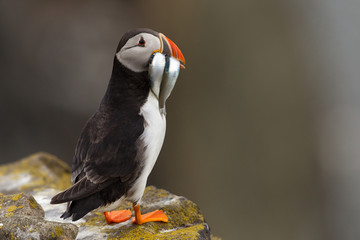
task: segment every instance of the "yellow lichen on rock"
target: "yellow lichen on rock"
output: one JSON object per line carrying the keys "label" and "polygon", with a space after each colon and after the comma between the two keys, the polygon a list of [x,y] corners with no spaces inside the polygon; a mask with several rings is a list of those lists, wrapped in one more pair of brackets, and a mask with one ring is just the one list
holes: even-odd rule
{"label": "yellow lichen on rock", "polygon": [[56,232],[56,236],[58,237],[64,234],[66,232],[60,227],[56,227],[55,232]]}
{"label": "yellow lichen on rock", "polygon": [[17,206],[13,206],[15,205],[8,207],[7,210],[8,212],[12,212],[16,210],[17,208]]}
{"label": "yellow lichen on rock", "polygon": [[21,165],[24,167],[31,167],[27,170],[32,176],[36,176],[29,184],[22,187],[22,190],[29,188],[35,187],[38,189],[42,189],[44,186],[61,190],[65,189],[71,185],[70,179],[71,171],[70,167],[64,162],[52,155],[45,153],[40,152],[33,154],[26,158],[21,161]]}
{"label": "yellow lichen on rock", "polygon": [[[146,188],[142,202],[142,214],[157,209],[162,209],[169,218],[169,223],[156,222],[152,222],[141,225],[133,224],[130,220],[126,222],[118,224],[114,223],[110,225],[106,224],[103,213],[88,214],[85,218],[86,222],[78,224],[82,230],[97,233],[101,236],[107,236],[107,239],[150,239],[148,240],[157,239],[210,239],[210,235],[208,227],[204,220],[204,218],[196,204],[185,198],[174,195],[165,190],[156,188],[153,185]],[[132,206],[128,204],[124,204],[119,207],[119,209],[125,209]]]}
{"label": "yellow lichen on rock", "polygon": [[0,166],[0,183],[6,184],[11,182],[23,180],[25,182],[19,186],[14,184],[14,189],[10,190],[14,192],[21,191],[38,190],[46,188],[52,188],[61,190],[65,189],[71,185],[70,177],[71,173],[71,168],[67,164],[56,157],[50,154],[40,152],[33,154],[28,157],[13,163]]}
{"label": "yellow lichen on rock", "polygon": [[136,226],[129,231],[124,234],[120,236],[116,236],[108,237],[108,240],[114,240],[129,239],[133,240],[137,239],[158,240],[175,239],[188,240],[199,239],[199,231],[200,233],[204,229],[204,225],[200,224],[194,226],[172,229],[166,230],[158,232],[154,232],[150,231],[144,227],[140,226]]}
{"label": "yellow lichen on rock", "polygon": [[14,215],[14,213],[13,212],[9,212],[5,214],[6,219],[8,217],[10,217]]}
{"label": "yellow lichen on rock", "polygon": [[79,223],[80,226],[88,226],[88,227],[101,225],[102,224],[104,225],[105,220],[104,215],[103,213],[95,212],[94,212],[95,214],[96,215],[88,219],[83,223]]}
{"label": "yellow lichen on rock", "polygon": [[12,195],[12,199],[13,201],[17,201],[22,197],[22,193],[18,193],[20,194],[16,194]]}
{"label": "yellow lichen on rock", "polygon": [[29,205],[34,209],[38,209],[37,202],[33,199],[28,199]]}

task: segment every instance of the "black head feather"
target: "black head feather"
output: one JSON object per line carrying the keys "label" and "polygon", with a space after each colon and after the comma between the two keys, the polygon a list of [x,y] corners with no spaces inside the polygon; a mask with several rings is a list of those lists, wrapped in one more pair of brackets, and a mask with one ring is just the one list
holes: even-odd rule
{"label": "black head feather", "polygon": [[145,28],[138,28],[130,30],[123,35],[119,42],[118,46],[116,50],[116,52],[119,52],[120,50],[126,43],[129,39],[140,33],[147,33],[155,35],[153,36],[158,36],[159,34],[159,33],[151,29]]}

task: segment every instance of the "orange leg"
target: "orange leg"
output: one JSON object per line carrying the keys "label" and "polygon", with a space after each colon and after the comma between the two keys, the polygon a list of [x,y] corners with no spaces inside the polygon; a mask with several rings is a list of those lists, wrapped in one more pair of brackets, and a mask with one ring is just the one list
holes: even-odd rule
{"label": "orange leg", "polygon": [[162,210],[156,210],[152,212],[142,215],[141,214],[140,208],[140,204],[133,204],[133,207],[135,212],[135,216],[132,221],[137,224],[143,224],[149,222],[157,221],[168,222],[168,218]]}
{"label": "orange leg", "polygon": [[104,212],[106,222],[109,224],[113,222],[118,223],[126,221],[131,218],[132,214],[133,213],[129,210],[122,210],[118,211]]}

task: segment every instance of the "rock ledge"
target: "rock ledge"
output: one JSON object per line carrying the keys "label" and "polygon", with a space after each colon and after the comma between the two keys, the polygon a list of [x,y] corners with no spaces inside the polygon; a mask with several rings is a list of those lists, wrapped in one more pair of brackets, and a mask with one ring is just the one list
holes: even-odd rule
{"label": "rock ledge", "polygon": [[[158,209],[162,209],[169,218],[169,223],[153,222],[142,225],[133,224],[130,219],[124,223],[106,224],[103,213],[91,212],[82,219],[75,222],[58,218],[64,211],[67,204],[53,205],[49,204],[51,197],[70,186],[70,167],[56,157],[46,153],[37,153],[13,163],[0,166],[0,194],[0,215],[0,239],[62,239],[66,240],[75,239],[170,239],[220,239],[212,236],[209,227],[196,204],[184,197],[174,195],[165,190],[150,186],[146,188],[142,201],[142,212],[144,213]],[[124,204],[121,208],[131,208],[131,204]]]}

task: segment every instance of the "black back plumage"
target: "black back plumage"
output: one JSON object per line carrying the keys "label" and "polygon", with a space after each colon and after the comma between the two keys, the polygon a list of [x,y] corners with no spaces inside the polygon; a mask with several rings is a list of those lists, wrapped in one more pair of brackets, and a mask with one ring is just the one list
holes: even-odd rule
{"label": "black back plumage", "polygon": [[[58,203],[69,202],[67,210],[62,217],[66,218],[71,216],[74,221],[81,218],[90,211],[99,207],[113,202],[117,200],[126,193],[140,174],[142,169],[142,165],[140,161],[144,146],[141,145],[141,141],[138,140],[144,130],[144,119],[139,113],[141,107],[145,102],[150,90],[150,82],[147,72],[135,73],[124,67],[115,57],[112,75],[105,95],[98,109],[95,113],[88,121],[82,131],[77,144],[73,161],[72,172],[72,178],[73,186],[52,198],[51,203],[56,204]],[[121,40],[118,48],[121,48],[122,41]]]}
{"label": "black back plumage", "polygon": [[139,115],[140,108],[144,103],[149,92],[150,86],[150,82],[147,75],[147,72],[135,73],[129,70],[122,65],[115,59],[113,73],[106,93],[96,113],[89,119],[82,132],[75,151],[72,180],[79,180],[78,171],[85,170],[87,178],[96,183],[103,182],[105,178],[112,177],[120,177],[127,180],[127,175],[133,171],[137,165],[136,161],[132,161],[138,152],[136,141],[142,133],[144,129],[144,121],[143,117]]}

